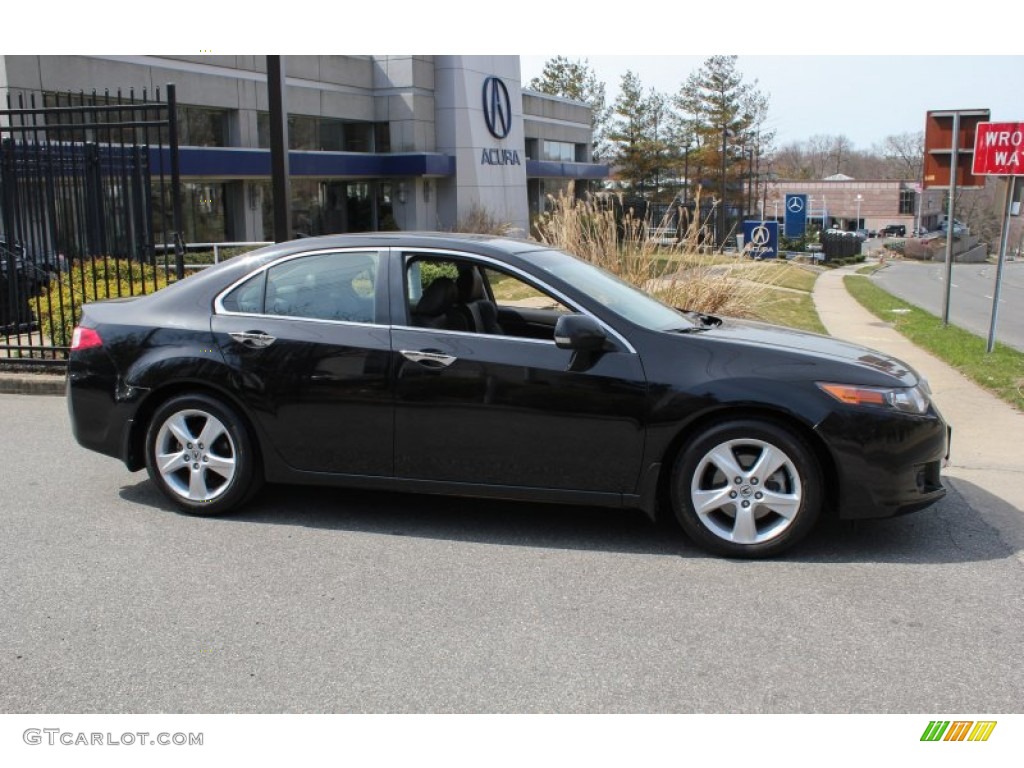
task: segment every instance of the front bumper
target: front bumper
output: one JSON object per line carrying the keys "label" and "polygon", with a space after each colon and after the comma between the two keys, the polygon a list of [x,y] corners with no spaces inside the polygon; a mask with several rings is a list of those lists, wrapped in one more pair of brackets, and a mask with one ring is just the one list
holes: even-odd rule
{"label": "front bumper", "polygon": [[948,457],[951,431],[934,407],[922,416],[858,408],[833,413],[818,426],[817,431],[831,451],[838,485],[831,498],[841,519],[884,518],[916,511],[932,505],[947,493],[941,482],[941,468]]}

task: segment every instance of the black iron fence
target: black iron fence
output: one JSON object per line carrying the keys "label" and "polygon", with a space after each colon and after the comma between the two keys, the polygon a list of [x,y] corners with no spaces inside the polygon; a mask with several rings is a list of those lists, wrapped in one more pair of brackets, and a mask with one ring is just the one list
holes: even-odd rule
{"label": "black iron fence", "polygon": [[159,89],[151,96],[146,90],[126,93],[9,93],[5,110],[0,110],[0,363],[61,365],[66,359],[72,328],[84,301],[149,293],[183,274],[183,258],[175,93],[171,84],[162,99]]}

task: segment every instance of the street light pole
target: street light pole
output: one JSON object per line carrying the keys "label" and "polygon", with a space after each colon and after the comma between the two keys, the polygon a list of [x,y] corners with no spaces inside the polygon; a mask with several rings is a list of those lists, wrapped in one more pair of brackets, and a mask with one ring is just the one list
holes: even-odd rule
{"label": "street light pole", "polygon": [[861,209],[861,203],[863,198],[861,194],[856,194],[857,212],[857,220],[855,224],[855,230],[859,230],[861,227],[860,215]]}
{"label": "street light pole", "polygon": [[724,247],[725,241],[726,215],[726,162],[727,142],[728,126],[723,122],[722,131],[721,181],[720,186],[721,207],[718,215],[719,229],[718,243],[719,247]]}
{"label": "street light pole", "polygon": [[684,149],[684,206],[688,201],[689,182],[688,167],[688,156],[691,146],[688,139]]}

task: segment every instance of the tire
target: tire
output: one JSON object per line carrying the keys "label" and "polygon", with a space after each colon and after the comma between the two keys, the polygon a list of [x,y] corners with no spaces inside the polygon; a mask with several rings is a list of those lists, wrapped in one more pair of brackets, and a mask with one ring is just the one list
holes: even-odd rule
{"label": "tire", "polygon": [[163,494],[181,508],[193,514],[214,515],[228,512],[248,500],[262,486],[263,478],[252,439],[244,423],[234,410],[212,397],[200,394],[176,396],[159,406],[151,418],[145,440],[146,465],[150,478]]}
{"label": "tire", "polygon": [[704,430],[681,451],[674,464],[671,482],[671,499],[676,518],[686,534],[699,546],[716,554],[742,558],[770,557],[785,552],[810,532],[820,515],[823,497],[821,470],[812,450],[803,439],[785,427],[769,421],[745,419],[726,422]]}

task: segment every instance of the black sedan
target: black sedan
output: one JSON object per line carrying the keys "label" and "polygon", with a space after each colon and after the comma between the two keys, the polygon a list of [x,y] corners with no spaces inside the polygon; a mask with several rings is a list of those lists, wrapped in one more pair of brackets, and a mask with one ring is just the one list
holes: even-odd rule
{"label": "black sedan", "polygon": [[266,481],[642,508],[652,516],[669,509],[695,543],[719,554],[751,557],[778,554],[802,538],[824,512],[849,519],[891,516],[925,507],[944,496],[939,467],[947,453],[947,428],[920,377],[901,361],[849,343],[777,327],[677,311],[578,259],[538,243],[483,236],[384,233],[305,239],[264,248],[221,264],[146,297],[88,304],[75,334],[68,369],[68,403],[74,435],[83,446],[120,459],[133,471],[145,467],[160,491],[190,513],[223,513],[248,501]]}

